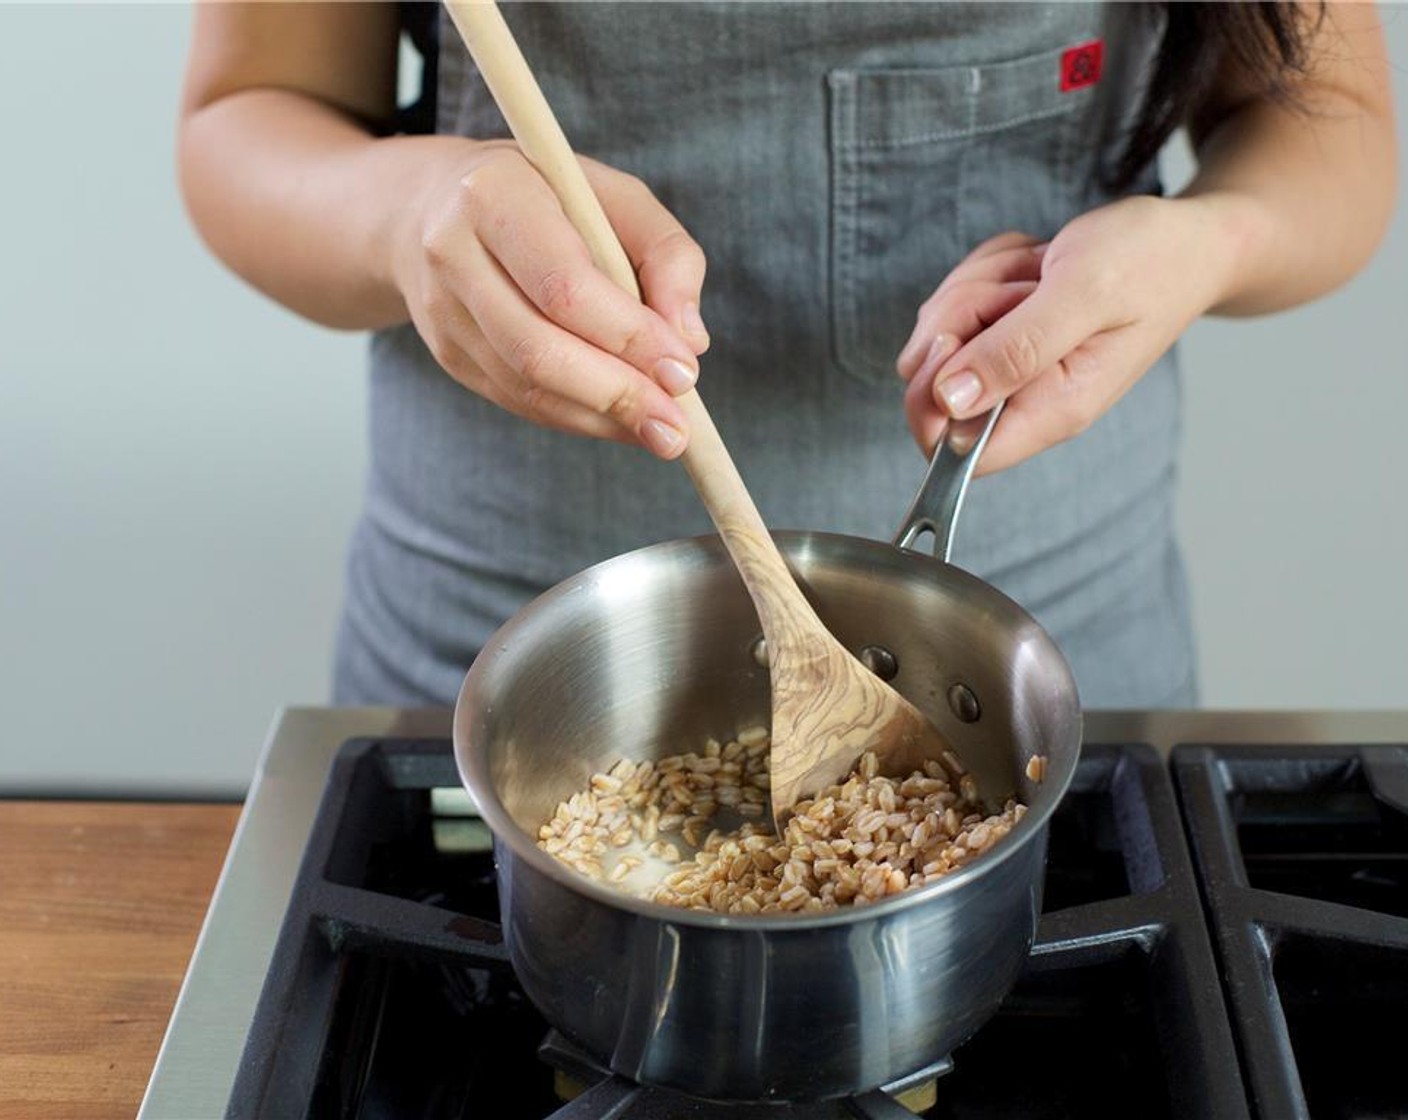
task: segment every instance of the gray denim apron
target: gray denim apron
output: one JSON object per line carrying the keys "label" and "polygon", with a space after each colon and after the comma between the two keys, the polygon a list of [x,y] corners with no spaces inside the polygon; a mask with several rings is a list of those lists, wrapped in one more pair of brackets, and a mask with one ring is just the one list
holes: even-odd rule
{"label": "gray denim apron", "polygon": [[[923,299],[977,242],[1009,228],[1048,238],[1073,216],[1111,199],[1100,178],[1136,105],[1153,35],[1134,6],[1086,4],[542,4],[504,5],[507,18],[576,150],[642,177],[702,244],[710,261],[702,307],[714,344],[703,360],[700,389],[768,525],[889,538],[921,478],[925,463],[907,433],[894,361]],[[351,545],[334,684],[338,703],[450,704],[476,651],[499,624],[540,591],[599,560],[658,541],[713,531],[683,469],[630,448],[548,432],[501,411],[451,381],[408,326],[378,333],[371,344],[370,467],[363,512]],[[1084,435],[974,485],[959,532],[955,562],[1009,593],[1044,624],[1070,659],[1087,707],[1185,706],[1195,702],[1194,660],[1184,576],[1172,530],[1180,381],[1171,353]],[[437,131],[472,137],[507,136],[507,129],[452,28],[440,28]],[[1097,39],[1103,43],[1103,74],[1094,85],[1061,81],[1071,48]],[[1132,189],[1158,190],[1153,167]]]}

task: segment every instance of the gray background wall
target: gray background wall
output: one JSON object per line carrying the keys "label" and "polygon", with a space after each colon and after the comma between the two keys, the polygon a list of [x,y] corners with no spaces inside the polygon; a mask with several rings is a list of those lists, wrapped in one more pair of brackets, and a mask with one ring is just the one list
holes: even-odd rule
{"label": "gray background wall", "polygon": [[[173,145],[176,102],[191,13],[185,6],[0,6],[0,102],[9,109],[0,154],[0,663],[0,790],[237,791],[247,782],[266,728],[281,705],[324,701],[345,536],[353,518],[363,459],[362,339],[311,327],[247,290],[206,255],[187,224],[174,186]],[[1256,322],[1201,322],[1186,338],[1187,434],[1180,517],[1193,579],[1206,703],[1216,707],[1408,707],[1408,486],[1408,343],[1408,207],[1400,206],[1387,242],[1370,268],[1343,290],[1311,307]],[[1401,119],[1408,116],[1408,6],[1385,7]],[[1186,175],[1186,156],[1172,152],[1170,180]],[[1401,159],[1408,173],[1408,128],[1401,127]]]}

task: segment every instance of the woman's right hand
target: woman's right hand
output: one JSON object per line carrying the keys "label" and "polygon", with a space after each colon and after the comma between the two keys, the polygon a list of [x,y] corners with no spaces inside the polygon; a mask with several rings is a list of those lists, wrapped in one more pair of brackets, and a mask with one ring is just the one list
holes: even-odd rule
{"label": "woman's right hand", "polygon": [[511,412],[542,425],[582,435],[638,443],[665,460],[682,454],[688,437],[683,412],[673,398],[693,388],[708,340],[698,308],[706,264],[701,248],[640,180],[583,157],[581,163],[640,279],[641,301],[621,289],[593,264],[585,243],[569,222],[550,187],[510,141],[475,141],[444,137],[417,137],[404,142],[427,160],[424,192],[400,214],[393,238],[391,270],[415,326],[440,365],[463,386]]}

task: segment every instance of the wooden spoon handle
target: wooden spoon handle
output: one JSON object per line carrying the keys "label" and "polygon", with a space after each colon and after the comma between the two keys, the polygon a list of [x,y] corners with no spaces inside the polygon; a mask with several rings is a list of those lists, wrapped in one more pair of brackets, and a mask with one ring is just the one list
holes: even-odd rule
{"label": "wooden spoon handle", "polygon": [[572,149],[496,4],[489,0],[446,0],[446,7],[522,151],[555,192],[570,222],[584,239],[597,266],[626,291],[639,298],[640,292],[634,269]]}
{"label": "wooden spoon handle", "polygon": [[[445,0],[445,5],[523,153],[553,189],[572,224],[582,236],[599,268],[621,287],[638,298],[641,294],[633,267],[494,0]],[[767,631],[770,613],[780,609],[810,611],[765,526],[698,392],[692,389],[677,399],[689,426],[690,436],[682,461],[752,594]],[[788,603],[766,602],[755,592],[755,574]]]}

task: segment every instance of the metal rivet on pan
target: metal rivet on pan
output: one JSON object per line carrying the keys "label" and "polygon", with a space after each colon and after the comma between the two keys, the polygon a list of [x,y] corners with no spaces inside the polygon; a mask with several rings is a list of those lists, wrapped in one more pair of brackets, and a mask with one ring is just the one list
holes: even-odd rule
{"label": "metal rivet on pan", "polygon": [[864,665],[882,680],[888,681],[894,678],[898,670],[897,660],[893,653],[883,647],[872,645],[861,648],[859,658]]}
{"label": "metal rivet on pan", "polygon": [[769,663],[766,642],[764,636],[759,636],[755,640],[752,646],[752,655],[757,664],[767,669]]}
{"label": "metal rivet on pan", "polygon": [[981,717],[981,708],[977,698],[968,686],[960,682],[951,686],[947,694],[949,705],[955,716],[964,723],[976,722]]}

